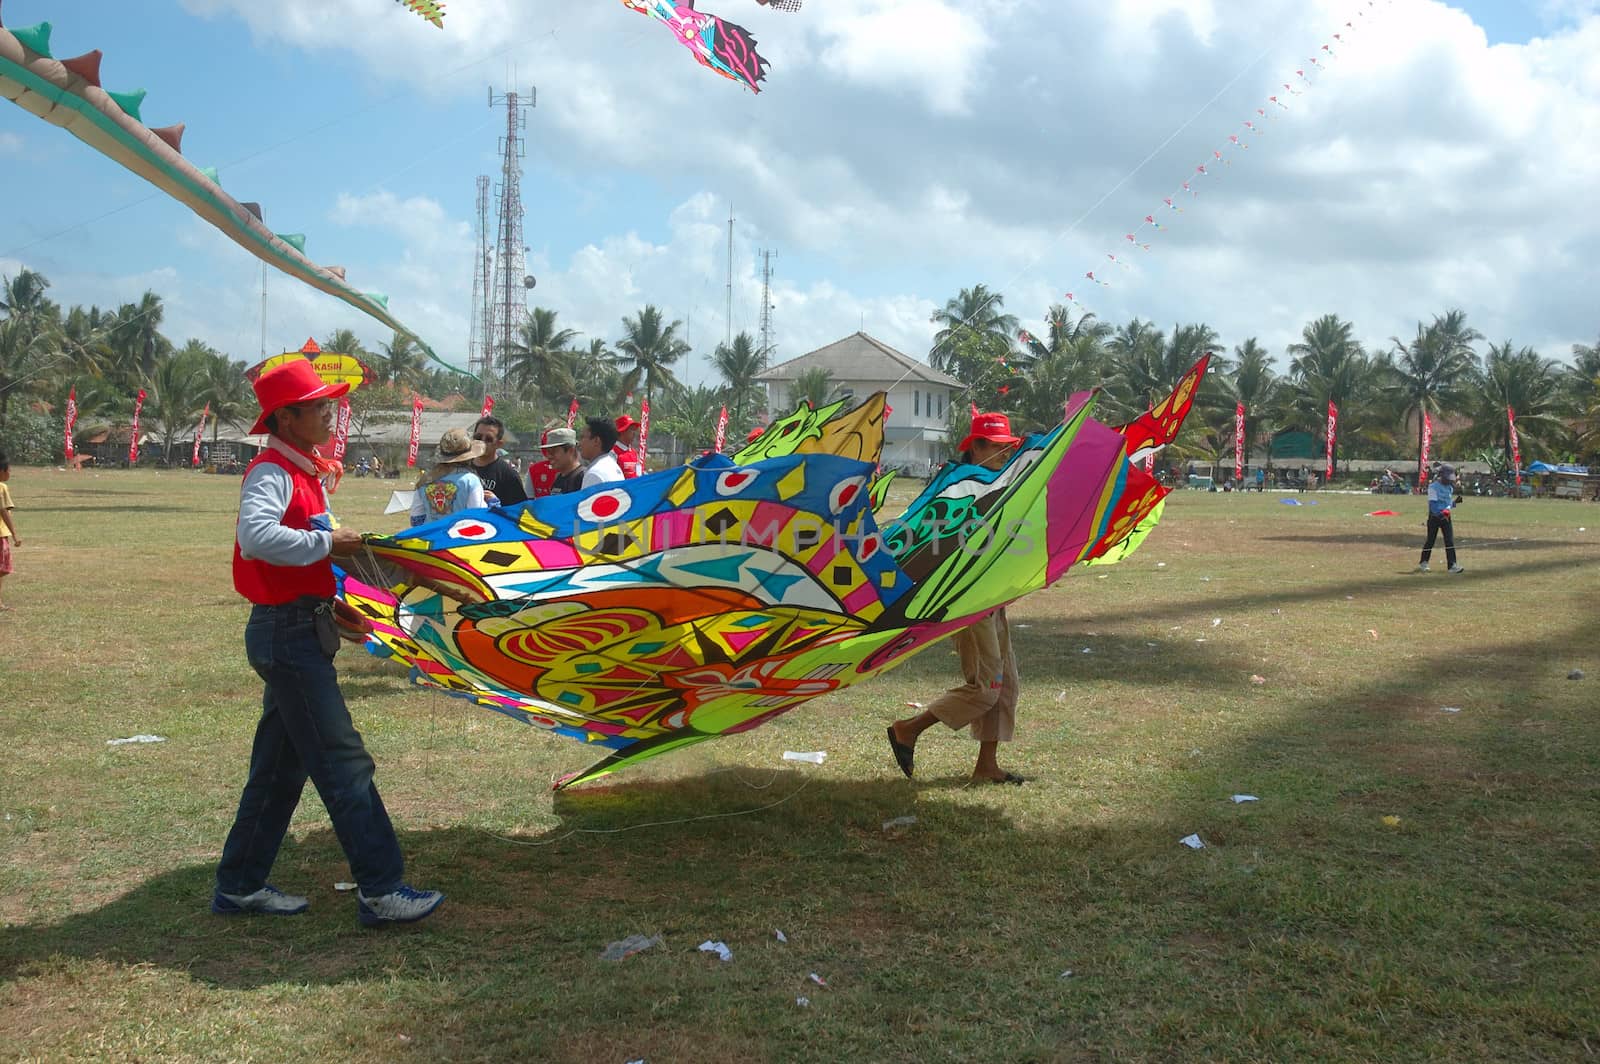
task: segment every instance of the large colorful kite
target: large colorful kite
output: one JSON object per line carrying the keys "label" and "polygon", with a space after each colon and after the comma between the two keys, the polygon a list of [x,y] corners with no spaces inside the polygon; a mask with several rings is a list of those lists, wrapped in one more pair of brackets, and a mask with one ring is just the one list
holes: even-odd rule
{"label": "large colorful kite", "polygon": [[[800,411],[767,429],[762,452],[704,456],[683,467],[507,508],[457,514],[390,537],[367,537],[368,552],[341,579],[342,595],[374,625],[368,649],[409,666],[413,680],[606,751],[601,761],[556,783],[561,788],[723,734],[747,731],[813,698],[868,680],[996,608],[1051,584],[1076,564],[1125,555],[1151,527],[1166,489],[1129,461],[1124,433],[1091,419],[1092,394],[1072,398],[1062,426],[1027,438],[1001,470],[949,463],[900,517],[878,526],[870,491],[882,442],[882,394],[851,410]],[[1161,424],[1175,436],[1182,417]]]}
{"label": "large colorful kite", "polygon": [[142,124],[143,89],[128,93],[109,92],[100,87],[101,52],[97,49],[64,61],[53,58],[50,51],[51,23],[10,30],[0,26],[0,95],[51,124],[60,127],[170,195],[265,263],[340,299],[398,333],[412,337],[431,359],[455,372],[463,372],[440,359],[422,339],[389,312],[387,295],[360,291],[347,282],[343,267],[318,265],[305,255],[304,234],[277,234],[266,226],[260,204],[237,201],[220,186],[216,170],[195,167],[181,155],[183,124],[151,129]]}
{"label": "large colorful kite", "polygon": [[[635,12],[649,16],[666,25],[682,45],[690,50],[697,62],[723,76],[744,84],[754,92],[759,93],[759,82],[765,78],[767,62],[757,51],[755,39],[746,29],[714,15],[695,10],[695,0],[622,0],[623,5]],[[777,10],[797,10],[799,5],[791,0],[779,0],[771,5]]]}

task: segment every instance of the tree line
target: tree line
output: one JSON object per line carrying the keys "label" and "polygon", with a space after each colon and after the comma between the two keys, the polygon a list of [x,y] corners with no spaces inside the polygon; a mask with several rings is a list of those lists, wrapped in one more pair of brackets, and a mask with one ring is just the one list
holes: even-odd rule
{"label": "tree line", "polygon": [[[1170,457],[1221,464],[1233,455],[1235,403],[1246,405],[1247,456],[1280,431],[1302,431],[1322,437],[1329,400],[1340,410],[1336,457],[1391,459],[1419,454],[1424,414],[1452,427],[1435,438],[1435,454],[1508,467],[1511,454],[1506,408],[1515,409],[1524,460],[1588,461],[1600,450],[1600,345],[1573,345],[1573,365],[1565,366],[1511,340],[1489,344],[1459,310],[1445,310],[1404,337],[1364,344],[1351,323],[1331,314],[1316,318],[1285,351],[1286,372],[1253,336],[1227,350],[1217,331],[1203,323],[1175,325],[1169,332],[1139,318],[1118,326],[1060,304],[1049,307],[1040,331],[1025,330],[999,293],[981,284],[962,289],[931,316],[937,330],[926,360],[959,381],[964,389],[948,407],[953,440],[965,434],[970,405],[1007,412],[1021,430],[1040,430],[1058,422],[1067,395],[1097,387],[1099,417],[1113,422],[1131,419],[1166,396],[1202,353],[1214,355],[1195,408]],[[169,450],[191,433],[206,404],[221,421],[247,425],[255,404],[244,374],[247,365],[193,338],[178,347],[162,334],[163,300],[155,291],[113,310],[60,306],[48,299],[49,280],[27,268],[0,283],[0,445],[27,461],[59,456],[67,393],[76,387],[80,424],[128,420],[137,390],[147,391],[143,421]],[[497,360],[496,411],[518,432],[528,433],[563,419],[574,400],[584,413],[613,415],[649,399],[655,425],[693,449],[710,444],[721,409],[727,407],[731,440],[771,417],[757,379],[769,355],[744,331],[712,351],[717,383],[687,386],[676,373],[692,349],[658,306],[648,305],[621,320],[619,339],[589,338],[560,325],[558,310],[534,306]],[[374,381],[353,395],[356,432],[369,419],[407,410],[413,393],[443,400],[459,394],[469,379],[432,365],[415,341],[401,333],[370,350],[352,330],[339,330],[319,341],[324,350],[353,354],[372,370]],[[818,405],[834,397],[839,383],[815,370],[793,383],[792,394]],[[463,410],[477,407],[477,394],[458,399]]]}

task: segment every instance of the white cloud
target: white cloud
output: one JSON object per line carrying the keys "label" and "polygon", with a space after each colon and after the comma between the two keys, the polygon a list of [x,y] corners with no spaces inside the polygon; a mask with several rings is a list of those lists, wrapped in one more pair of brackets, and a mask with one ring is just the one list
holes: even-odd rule
{"label": "white cloud", "polygon": [[24,140],[19,134],[8,132],[0,132],[0,155],[22,155],[24,150]]}

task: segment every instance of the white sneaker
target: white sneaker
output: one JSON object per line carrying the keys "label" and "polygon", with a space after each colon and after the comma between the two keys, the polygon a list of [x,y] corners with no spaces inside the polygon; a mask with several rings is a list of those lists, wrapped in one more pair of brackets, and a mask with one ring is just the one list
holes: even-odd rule
{"label": "white sneaker", "polygon": [[445,895],[437,891],[420,891],[403,884],[393,892],[372,898],[367,897],[358,891],[358,917],[361,924],[369,927],[390,924],[417,922],[432,914],[445,901]]}
{"label": "white sneaker", "polygon": [[1451,574],[1461,574],[1465,572],[1465,568],[1458,564],[1449,567],[1448,572]]}
{"label": "white sneaker", "polygon": [[1411,572],[1425,574],[1430,572],[1429,565],[1426,563],[1421,563]]}
{"label": "white sneaker", "polygon": [[260,914],[280,916],[291,916],[301,914],[309,908],[309,900],[305,897],[285,894],[269,884],[247,895],[230,895],[215,890],[211,906],[212,912],[221,915]]}

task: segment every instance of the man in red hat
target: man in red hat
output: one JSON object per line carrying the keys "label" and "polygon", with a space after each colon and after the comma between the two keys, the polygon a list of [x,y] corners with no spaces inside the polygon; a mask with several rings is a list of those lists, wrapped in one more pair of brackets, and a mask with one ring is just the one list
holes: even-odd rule
{"label": "man in red hat", "polygon": [[[998,743],[1012,741],[1019,688],[1017,668],[1004,608],[985,616],[952,637],[966,682],[942,695],[916,716],[895,721],[886,731],[895,763],[908,778],[914,774],[914,749],[919,735],[938,722],[954,730],[967,726],[980,745],[972,779],[976,782],[1022,784],[1025,778],[1001,768],[997,761]],[[973,418],[970,434],[961,443],[961,462],[995,470],[1002,469],[1021,441],[1011,431],[1008,417],[1002,413],[983,413]]]}
{"label": "man in red hat", "polygon": [[248,777],[217,869],[212,911],[219,914],[296,915],[308,909],[308,899],[282,893],[266,881],[309,776],[324,804],[358,885],[358,920],[366,926],[411,922],[429,916],[445,899],[440,892],[415,890],[403,881],[404,865],[396,834],[373,781],[374,765],[345,705],[333,663],[341,626],[359,631],[367,625],[357,612],[334,598],[336,587],[331,558],[354,556],[363,542],[355,530],[333,527],[321,478],[328,466],[314,451],[332,436],[337,400],[349,385],[323,383],[308,360],[297,359],[258,377],[253,386],[262,411],[251,432],[269,434],[268,447],[246,468],[233,556],[234,587],[253,605],[244,637],[248,661],[264,682],[263,712],[256,729]]}
{"label": "man in red hat", "polygon": [[614,419],[618,440],[613,449],[624,476],[629,479],[639,476],[643,471],[637,450],[637,446],[640,433],[640,425],[630,416],[625,414]]}

